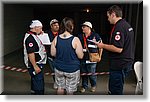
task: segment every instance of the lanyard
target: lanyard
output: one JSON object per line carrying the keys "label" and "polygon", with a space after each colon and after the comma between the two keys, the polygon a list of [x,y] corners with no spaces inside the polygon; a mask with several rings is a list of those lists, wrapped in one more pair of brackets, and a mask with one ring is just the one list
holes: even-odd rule
{"label": "lanyard", "polygon": [[91,34],[90,32],[90,35],[86,37],[86,35],[85,37],[83,33],[83,37],[84,43],[84,48],[88,49],[87,48],[87,39]]}
{"label": "lanyard", "polygon": [[110,42],[111,44],[112,33],[114,32],[115,26],[116,25],[114,25],[111,31],[110,36]]}
{"label": "lanyard", "polygon": [[84,48],[88,49],[87,48],[87,41],[86,43],[87,39],[84,35],[83,33],[84,46]]}

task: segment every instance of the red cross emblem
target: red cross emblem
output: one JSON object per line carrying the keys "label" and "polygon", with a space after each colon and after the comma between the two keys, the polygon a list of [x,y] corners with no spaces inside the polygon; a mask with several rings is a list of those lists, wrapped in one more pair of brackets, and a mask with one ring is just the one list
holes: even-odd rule
{"label": "red cross emblem", "polygon": [[115,41],[116,39],[117,41],[121,39],[119,38],[121,38],[119,34],[118,33],[115,37]]}
{"label": "red cross emblem", "polygon": [[29,47],[33,47],[33,43],[29,43]]}

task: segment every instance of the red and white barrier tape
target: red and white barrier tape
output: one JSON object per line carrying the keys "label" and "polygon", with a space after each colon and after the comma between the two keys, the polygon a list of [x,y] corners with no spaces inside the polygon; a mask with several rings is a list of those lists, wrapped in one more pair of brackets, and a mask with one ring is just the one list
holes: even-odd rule
{"label": "red and white barrier tape", "polygon": [[[0,65],[0,69],[3,69],[13,71],[24,73],[28,72],[28,70],[24,68],[19,68],[8,66],[3,66],[5,65],[1,66]],[[85,76],[96,75],[108,75],[110,73],[108,72],[98,72],[94,73],[81,73],[81,76]],[[45,73],[46,77],[48,75],[54,75],[54,73],[52,73],[47,72]]]}
{"label": "red and white barrier tape", "polygon": [[4,66],[4,65],[0,67],[0,69],[4,69],[13,71],[20,72],[24,73],[28,71],[27,69],[19,68],[8,66]]}

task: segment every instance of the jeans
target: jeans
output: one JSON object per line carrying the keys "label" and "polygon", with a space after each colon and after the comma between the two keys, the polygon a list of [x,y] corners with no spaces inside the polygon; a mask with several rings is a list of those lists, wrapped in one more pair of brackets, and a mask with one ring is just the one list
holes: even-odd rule
{"label": "jeans", "polygon": [[[81,76],[82,80],[82,87],[86,89],[88,88],[88,78],[90,81],[91,87],[95,87],[96,85],[97,76],[96,75],[92,75],[88,76],[89,75],[83,75],[85,76]],[[96,68],[96,63],[93,64],[93,63],[88,64],[84,63],[82,63],[81,66],[81,73],[90,73],[95,74]]]}
{"label": "jeans", "polygon": [[30,68],[28,68],[29,73],[31,77],[31,90],[34,91],[30,94],[41,95],[45,94],[44,93],[44,76],[42,70],[43,72],[43,67],[42,69],[43,65],[39,65],[38,65],[40,69],[41,67],[41,72],[37,74],[34,74],[35,71],[32,65]]}
{"label": "jeans", "polygon": [[125,67],[121,69],[123,70],[117,70],[119,71],[113,70],[112,71],[110,67],[109,81],[109,90],[111,95],[122,95],[123,93],[124,82],[125,78],[128,74],[128,73],[132,68],[132,64],[129,64]]}
{"label": "jeans", "polygon": [[[54,67],[55,69],[54,64],[54,63],[52,59],[48,58],[48,62],[51,69],[52,73],[54,73]],[[55,81],[55,75],[53,75],[53,81]]]}

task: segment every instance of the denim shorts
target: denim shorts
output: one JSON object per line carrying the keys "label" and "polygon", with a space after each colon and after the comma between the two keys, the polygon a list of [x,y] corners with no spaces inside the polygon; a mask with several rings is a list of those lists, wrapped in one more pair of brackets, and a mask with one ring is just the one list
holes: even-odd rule
{"label": "denim shorts", "polygon": [[69,73],[61,71],[60,71],[55,68],[55,81],[58,86],[58,88],[61,88],[66,89],[67,93],[72,93],[76,91],[77,91],[77,87],[80,80],[80,70],[75,71],[77,72]]}

